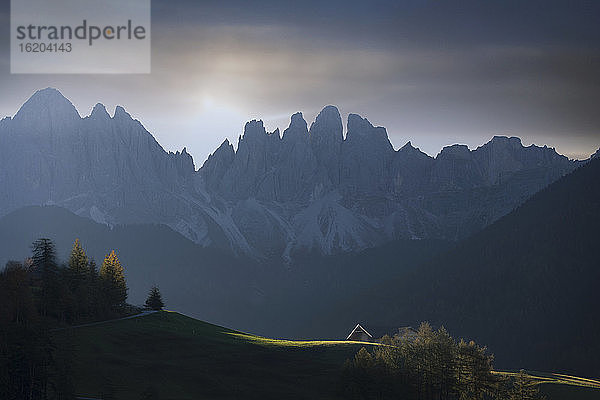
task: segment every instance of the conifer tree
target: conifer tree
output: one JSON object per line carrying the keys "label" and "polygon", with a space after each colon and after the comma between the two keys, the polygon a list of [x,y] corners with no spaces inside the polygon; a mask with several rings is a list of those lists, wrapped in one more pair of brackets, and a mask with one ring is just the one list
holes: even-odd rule
{"label": "conifer tree", "polygon": [[114,311],[124,305],[127,297],[127,288],[124,274],[124,270],[114,250],[111,253],[106,255],[100,269],[100,277],[103,282],[103,292],[108,307]]}
{"label": "conifer tree", "polygon": [[37,268],[43,271],[57,268],[56,255],[55,245],[50,239],[46,238],[41,238],[36,240],[32,244],[32,257],[33,265]]}
{"label": "conifer tree", "polygon": [[460,400],[466,400],[483,399],[486,395],[490,395],[496,391],[498,382],[491,374],[493,361],[493,356],[486,354],[487,349],[478,345],[474,341],[466,342],[462,340],[458,343],[456,364],[457,372],[457,387]]}
{"label": "conifer tree", "polygon": [[61,312],[59,305],[60,291],[60,283],[58,277],[58,268],[54,243],[49,238],[40,238],[32,243],[32,260],[34,271],[34,285],[36,288],[36,298],[39,311],[42,316],[53,316],[58,317]]}
{"label": "conifer tree", "polygon": [[88,270],[89,276],[93,279],[97,278],[99,273],[97,267],[95,260],[93,258],[89,260],[89,266]]}
{"label": "conifer tree", "polygon": [[68,262],[68,268],[66,272],[66,276],[71,294],[71,308],[73,313],[72,318],[77,319],[85,315],[90,314],[93,302],[92,297],[93,294],[91,288],[93,284],[89,271],[90,269],[89,260],[79,240],[75,239]]}
{"label": "conifer tree", "polygon": [[344,372],[345,378],[348,383],[349,398],[356,397],[363,399],[369,398],[370,394],[373,390],[375,374],[374,373],[375,362],[371,354],[366,348],[362,347],[355,356],[353,362],[346,364]]}
{"label": "conifer tree", "polygon": [[542,398],[539,393],[538,387],[532,379],[528,377],[524,370],[522,370],[515,375],[513,386],[509,396],[509,400],[537,400]]}
{"label": "conifer tree", "polygon": [[433,351],[433,355],[435,359],[434,364],[434,375],[436,379],[438,393],[436,397],[445,399],[454,397],[454,373],[456,369],[456,350],[457,344],[443,326],[434,333]]}
{"label": "conifer tree", "polygon": [[89,265],[89,261],[87,256],[85,252],[80,243],[79,239],[76,239],[73,246],[69,259],[68,265],[71,271],[76,275],[82,277],[88,273]]}
{"label": "conifer tree", "polygon": [[355,356],[354,361],[354,363],[357,368],[367,370],[373,367],[373,358],[369,351],[364,347],[362,347]]}
{"label": "conifer tree", "polygon": [[87,275],[88,288],[87,286],[90,301],[88,305],[88,312],[92,315],[97,315],[100,313],[102,305],[101,292],[101,281],[99,278],[99,272],[96,263],[94,259],[89,259],[88,268],[88,277]]}
{"label": "conifer tree", "polygon": [[162,309],[164,306],[164,302],[163,302],[161,294],[158,287],[157,286],[153,286],[150,291],[147,299],[145,303],[146,308],[157,311]]}

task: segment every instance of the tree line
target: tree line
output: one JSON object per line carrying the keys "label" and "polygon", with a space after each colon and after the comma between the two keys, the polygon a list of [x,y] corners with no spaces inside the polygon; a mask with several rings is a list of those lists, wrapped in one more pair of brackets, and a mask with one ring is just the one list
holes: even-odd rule
{"label": "tree line", "polygon": [[17,263],[12,263],[11,268],[6,268],[5,273],[9,273],[11,269],[23,268],[27,271],[30,279],[33,300],[37,307],[40,317],[62,323],[71,323],[94,319],[100,319],[118,316],[128,311],[126,303],[127,295],[127,287],[123,268],[114,250],[106,255],[99,269],[93,259],[88,258],[79,240],[75,240],[68,261],[65,265],[59,265],[57,261],[55,247],[50,239],[37,239],[32,245],[32,257],[23,264]]}
{"label": "tree line", "polygon": [[62,264],[57,260],[55,244],[49,239],[41,238],[32,243],[32,255],[23,262],[9,261],[0,275],[0,371],[0,399],[27,399],[72,398],[72,387],[69,376],[69,355],[52,342],[51,330],[64,325],[119,317],[136,311],[134,307],[127,304],[127,286],[123,268],[114,250],[107,254],[99,269],[93,259],[88,257],[79,240],[75,240],[68,261]]}
{"label": "tree line", "polygon": [[342,369],[341,386],[340,390],[345,399],[393,399],[400,398],[410,400],[533,400],[541,399],[538,388],[530,378],[522,371],[511,378],[493,373],[493,356],[488,354],[486,348],[478,345],[474,341],[454,340],[443,327],[434,331],[428,323],[422,323],[417,332],[409,332],[383,337],[380,345],[368,350],[364,347],[360,349],[352,360],[347,360]]}

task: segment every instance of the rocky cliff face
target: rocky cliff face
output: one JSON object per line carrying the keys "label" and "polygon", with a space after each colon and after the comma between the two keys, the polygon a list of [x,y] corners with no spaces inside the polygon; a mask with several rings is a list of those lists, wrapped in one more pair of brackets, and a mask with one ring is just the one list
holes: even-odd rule
{"label": "rocky cliff face", "polygon": [[[252,237],[256,248],[268,243],[272,250],[289,254],[298,249],[309,249],[327,253],[360,249],[398,238],[432,238],[461,239],[482,228],[508,212],[534,193],[579,165],[547,147],[523,146],[519,138],[497,137],[473,151],[462,145],[446,146],[435,159],[413,147],[410,142],[395,152],[385,129],[373,126],[369,121],[354,114],[349,114],[347,135],[343,138],[340,114],[334,106],[326,106],[308,130],[301,113],[294,114],[280,141],[276,133],[267,133],[259,122],[248,123],[236,154],[228,144],[226,152],[222,145],[197,173],[201,180],[209,185],[211,194],[235,205],[238,227],[244,237]],[[276,228],[276,237],[262,238],[261,225],[269,232]],[[223,168],[215,172],[215,159],[222,159]],[[246,217],[251,214],[255,215],[254,224],[248,223]],[[218,178],[219,185],[210,184]]]}
{"label": "rocky cliff face", "polygon": [[96,105],[89,116],[81,118],[72,104],[54,89],[46,89],[38,92],[26,102],[12,120],[8,120],[0,132],[0,209],[3,214],[25,205],[46,204],[58,204],[97,221],[111,224],[143,221],[164,222],[166,217],[187,213],[186,206],[177,198],[181,193],[185,193],[193,183],[194,168],[192,159],[185,151],[174,154],[165,152],[149,133],[121,107],[117,107],[114,116],[110,117],[103,105]]}
{"label": "rocky cliff face", "polygon": [[508,212],[531,195],[579,165],[547,147],[523,146],[519,138],[495,137],[488,143],[474,150],[458,145],[446,147],[434,158],[413,147],[410,142],[396,151],[391,145],[386,130],[355,114],[349,114],[345,139],[339,110],[332,106],[325,107],[309,128],[301,113],[293,114],[285,132],[266,132],[261,120],[247,122],[236,151],[227,139],[196,172],[192,158],[185,150],[175,153],[167,153],[143,126],[120,107],[110,116],[101,104],[96,105],[89,116],[81,118],[74,106],[55,89],[44,89],[33,95],[14,117],[0,121],[0,216],[25,205],[56,204],[99,222],[110,224],[144,222],[164,223],[202,245],[225,247],[258,257],[289,257],[299,250],[317,251],[327,254],[364,249],[397,238],[462,238],[482,228]]}

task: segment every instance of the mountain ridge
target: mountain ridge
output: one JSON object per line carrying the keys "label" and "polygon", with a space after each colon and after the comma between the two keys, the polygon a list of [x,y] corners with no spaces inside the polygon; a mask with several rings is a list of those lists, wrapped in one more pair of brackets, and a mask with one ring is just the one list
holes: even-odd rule
{"label": "mountain ridge", "polygon": [[447,146],[434,158],[407,144],[395,151],[384,128],[375,126],[357,114],[349,114],[345,138],[340,113],[335,106],[326,106],[309,126],[301,113],[292,114],[287,130],[267,132],[261,120],[248,121],[235,149],[226,139],[196,171],[193,158],[186,150],[167,152],[146,129],[119,105],[111,118],[103,104],[97,103],[88,116],[81,117],[71,102],[55,89],[47,88],[36,92],[12,118],[2,119],[0,130],[0,216],[23,206],[51,204],[62,206],[78,214],[109,225],[127,223],[163,223],[199,244],[223,248],[258,258],[281,257],[288,259],[299,251],[309,250],[328,254],[360,250],[400,238],[460,239],[466,237],[508,212],[532,194],[581,164],[558,154],[553,148],[533,146],[524,147],[518,138],[496,137],[473,151],[462,145]]}

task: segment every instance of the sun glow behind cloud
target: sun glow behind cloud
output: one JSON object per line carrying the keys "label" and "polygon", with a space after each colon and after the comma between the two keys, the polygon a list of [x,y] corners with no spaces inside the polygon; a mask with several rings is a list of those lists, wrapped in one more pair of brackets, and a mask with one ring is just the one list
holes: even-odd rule
{"label": "sun glow behind cloud", "polygon": [[[247,120],[263,119],[268,130],[286,129],[291,113],[302,111],[309,125],[323,105],[336,104],[344,115],[352,111],[367,117],[375,124],[386,127],[396,149],[408,140],[433,156],[446,144],[465,143],[474,148],[497,134],[522,136],[524,143],[547,144],[568,155],[585,158],[600,145],[600,116],[594,108],[600,101],[600,60],[594,28],[589,27],[589,11],[578,13],[570,26],[562,19],[539,15],[540,10],[530,5],[520,5],[516,14],[509,4],[471,7],[467,3],[461,11],[443,4],[424,2],[378,2],[364,6],[352,3],[285,5],[269,2],[257,7],[177,1],[167,3],[153,2],[153,73],[147,76],[33,76],[25,78],[3,74],[0,81],[5,96],[0,97],[0,114],[10,115],[39,87],[57,86],[81,110],[89,110],[98,100],[110,106],[120,104],[142,122],[168,151],[187,146],[198,167],[227,136],[234,145]],[[522,23],[531,12],[540,17],[531,22]]]}

